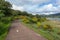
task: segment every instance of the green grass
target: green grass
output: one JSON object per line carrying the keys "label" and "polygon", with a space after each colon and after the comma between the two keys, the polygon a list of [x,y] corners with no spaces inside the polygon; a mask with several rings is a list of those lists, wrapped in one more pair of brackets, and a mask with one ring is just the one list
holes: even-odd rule
{"label": "green grass", "polygon": [[0,40],[5,40],[6,36],[7,36],[7,32],[6,32],[0,36]]}
{"label": "green grass", "polygon": [[[52,26],[56,26],[51,24],[50,23],[50,22],[43,22],[47,24],[49,23],[50,25],[51,25],[53,29],[53,30],[54,31],[50,32],[46,30],[37,28],[36,24],[27,24],[23,22],[22,21],[23,24],[27,26],[27,27],[31,29],[42,36],[49,40],[60,40],[60,35],[56,34],[59,32],[60,32],[60,28],[56,27],[54,27]],[[42,22],[42,24],[43,24],[43,23]]]}
{"label": "green grass", "polygon": [[3,18],[0,20],[0,40],[5,40],[6,37],[8,32],[8,28],[10,27],[11,23],[11,19],[7,17]]}
{"label": "green grass", "polygon": [[8,29],[10,25],[10,23],[8,24],[4,24],[3,27],[4,25],[4,29],[1,30],[0,35],[0,40],[5,40],[6,37],[8,32]]}

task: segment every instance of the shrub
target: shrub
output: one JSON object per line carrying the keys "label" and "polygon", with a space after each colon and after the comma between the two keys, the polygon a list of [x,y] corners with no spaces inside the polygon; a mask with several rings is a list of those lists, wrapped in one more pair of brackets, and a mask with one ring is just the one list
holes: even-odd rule
{"label": "shrub", "polygon": [[39,19],[41,23],[42,22],[46,21],[46,18],[43,18],[43,17]]}
{"label": "shrub", "polygon": [[59,33],[56,34],[60,35],[60,31]]}
{"label": "shrub", "polygon": [[38,19],[35,17],[34,18],[33,16],[32,21],[37,22]]}
{"label": "shrub", "polygon": [[31,17],[33,18],[30,18],[30,22],[32,23],[36,23],[38,20],[39,19],[35,17]]}
{"label": "shrub", "polygon": [[0,35],[4,34],[8,29],[9,25],[2,22],[0,22]]}
{"label": "shrub", "polygon": [[24,23],[29,23],[29,20],[25,19],[24,18]]}
{"label": "shrub", "polygon": [[44,27],[43,28],[46,30],[51,31],[52,29],[52,27],[50,25],[46,24],[42,26]]}
{"label": "shrub", "polygon": [[29,23],[30,22],[26,16],[25,18],[21,20],[25,23]]}
{"label": "shrub", "polygon": [[41,24],[42,23],[38,22],[37,23],[38,28],[40,28]]}
{"label": "shrub", "polygon": [[10,21],[11,23],[11,17],[3,17],[0,21],[1,21],[8,24]]}
{"label": "shrub", "polygon": [[22,16],[21,14],[20,19],[23,19],[27,17],[28,16]]}

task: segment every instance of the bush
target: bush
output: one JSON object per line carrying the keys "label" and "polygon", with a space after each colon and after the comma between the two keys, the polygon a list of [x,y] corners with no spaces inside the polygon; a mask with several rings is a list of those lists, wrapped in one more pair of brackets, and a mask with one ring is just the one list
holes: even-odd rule
{"label": "bush", "polygon": [[33,17],[29,19],[31,23],[35,23],[39,20],[38,19],[37,17]]}
{"label": "bush", "polygon": [[47,21],[46,20],[46,18],[43,18],[43,17],[38,20],[41,22]]}
{"label": "bush", "polygon": [[2,22],[0,22],[0,35],[4,34],[8,29],[9,25]]}
{"label": "bush", "polygon": [[21,14],[20,19],[23,19],[28,17],[26,16],[22,16]]}
{"label": "bush", "polygon": [[30,22],[28,18],[26,17],[21,20],[25,23],[29,23]]}
{"label": "bush", "polygon": [[11,22],[11,17],[4,17],[0,20],[6,24],[9,24],[7,23]]}
{"label": "bush", "polygon": [[51,31],[52,29],[52,27],[50,25],[46,24],[42,26],[44,27],[43,28],[46,30]]}
{"label": "bush", "polygon": [[24,24],[25,23],[29,23],[29,20],[25,19],[23,19]]}
{"label": "bush", "polygon": [[60,35],[60,32],[56,33],[59,35]]}
{"label": "bush", "polygon": [[37,22],[38,19],[35,17],[33,17],[32,20],[33,22]]}
{"label": "bush", "polygon": [[37,23],[38,28],[40,28],[41,24],[42,23],[38,22]]}

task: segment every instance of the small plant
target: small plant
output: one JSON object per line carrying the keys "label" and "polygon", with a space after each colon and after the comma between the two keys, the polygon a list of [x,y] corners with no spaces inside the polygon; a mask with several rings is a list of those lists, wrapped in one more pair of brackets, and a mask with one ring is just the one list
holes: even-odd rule
{"label": "small plant", "polygon": [[27,17],[26,17],[21,20],[25,23],[29,23],[30,22]]}
{"label": "small plant", "polygon": [[60,32],[56,33],[59,35],[60,35]]}
{"label": "small plant", "polygon": [[34,23],[35,23],[39,20],[38,19],[37,17],[33,17],[31,21]]}
{"label": "small plant", "polygon": [[52,29],[52,27],[50,25],[46,24],[42,26],[44,27],[43,28],[46,30],[51,31]]}
{"label": "small plant", "polygon": [[0,20],[4,23],[7,24],[10,22],[11,22],[11,17],[4,17]]}
{"label": "small plant", "polygon": [[40,28],[41,24],[42,23],[38,22],[37,23],[38,28]]}
{"label": "small plant", "polygon": [[21,14],[20,19],[22,19],[26,18],[26,16],[22,16]]}
{"label": "small plant", "polygon": [[27,20],[24,19],[24,23],[29,23],[29,20],[25,19]]}

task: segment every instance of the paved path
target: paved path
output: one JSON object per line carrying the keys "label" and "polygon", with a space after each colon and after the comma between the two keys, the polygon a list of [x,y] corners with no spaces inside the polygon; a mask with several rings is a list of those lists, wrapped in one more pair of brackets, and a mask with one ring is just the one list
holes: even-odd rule
{"label": "paved path", "polygon": [[11,28],[7,36],[6,40],[47,40],[45,38],[31,30],[22,24],[17,20],[13,22],[11,26]]}

